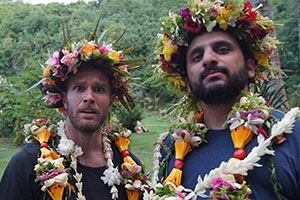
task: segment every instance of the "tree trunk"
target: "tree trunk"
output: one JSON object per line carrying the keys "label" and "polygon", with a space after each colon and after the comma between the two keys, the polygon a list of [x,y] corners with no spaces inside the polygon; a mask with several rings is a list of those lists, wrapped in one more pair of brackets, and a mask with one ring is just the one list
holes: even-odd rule
{"label": "tree trunk", "polygon": [[[273,19],[272,0],[250,0],[254,8],[258,6],[260,4],[264,5],[263,6],[259,8],[259,13],[260,11],[263,16],[267,16],[269,19],[273,20]],[[278,79],[270,81],[269,85],[270,84],[272,84],[276,83],[276,86],[270,88],[270,91],[278,91],[284,84],[282,77],[279,73],[278,75]],[[278,67],[279,68],[281,68],[279,56],[277,48],[273,53],[272,57],[271,58],[271,64]],[[282,100],[284,101],[287,99],[285,89],[282,89],[280,92],[286,97]],[[270,35],[275,36],[276,36],[276,34],[275,32]],[[287,103],[286,101],[285,106],[288,107],[288,102]],[[285,110],[283,106],[281,109],[284,110]],[[300,0],[298,0],[298,4],[299,2]]]}

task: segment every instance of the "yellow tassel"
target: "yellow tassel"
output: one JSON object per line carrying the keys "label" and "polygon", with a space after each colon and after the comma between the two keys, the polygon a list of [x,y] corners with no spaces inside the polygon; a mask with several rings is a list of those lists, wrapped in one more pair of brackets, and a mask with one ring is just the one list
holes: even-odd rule
{"label": "yellow tassel", "polygon": [[184,141],[185,142],[176,141],[174,145],[175,147],[175,155],[176,159],[178,159],[183,160],[186,154],[190,151],[191,147],[191,146],[188,142]]}
{"label": "yellow tassel", "polygon": [[236,131],[234,128],[231,132],[232,142],[233,140],[234,146],[234,147],[238,149],[239,148],[244,148],[244,146],[250,142],[253,136],[253,133],[249,127],[239,126]]}
{"label": "yellow tassel", "polygon": [[46,148],[41,148],[41,157],[44,158],[48,158],[52,160],[54,160],[60,157],[58,154]]}
{"label": "yellow tassel", "polygon": [[177,186],[178,187],[181,183],[182,171],[179,169],[173,168],[171,172],[164,182],[162,183],[165,184],[168,182],[171,182]]}
{"label": "yellow tassel", "polygon": [[127,157],[124,157],[124,163],[129,163],[133,165],[137,165],[135,161],[129,156],[125,156]]}
{"label": "yellow tassel", "polygon": [[118,138],[115,142],[115,143],[118,148],[120,152],[122,152],[128,149],[129,143],[130,145],[130,140],[126,137],[118,137]]}

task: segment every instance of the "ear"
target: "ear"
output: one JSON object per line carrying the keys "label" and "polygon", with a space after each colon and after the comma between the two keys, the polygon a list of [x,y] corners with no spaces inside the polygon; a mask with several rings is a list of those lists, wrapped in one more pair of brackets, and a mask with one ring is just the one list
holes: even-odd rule
{"label": "ear", "polygon": [[185,83],[187,90],[189,94],[191,93],[191,89],[190,88],[188,76],[186,76],[185,79]]}
{"label": "ear", "polygon": [[247,62],[248,70],[247,68],[248,72],[248,79],[253,79],[255,75],[255,71],[256,67],[254,61],[251,59],[249,59],[245,62]]}

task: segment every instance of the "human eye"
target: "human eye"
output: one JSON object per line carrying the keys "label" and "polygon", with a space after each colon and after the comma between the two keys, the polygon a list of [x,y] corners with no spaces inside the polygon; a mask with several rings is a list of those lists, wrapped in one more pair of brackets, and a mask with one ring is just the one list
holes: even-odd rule
{"label": "human eye", "polygon": [[99,93],[104,91],[106,90],[102,87],[95,87],[95,92]]}
{"label": "human eye", "polygon": [[198,62],[202,60],[203,56],[203,54],[202,53],[198,53],[192,56],[192,62]]}
{"label": "human eye", "polygon": [[84,89],[84,87],[79,85],[75,85],[77,86],[74,86],[73,90],[79,92],[83,91]]}
{"label": "human eye", "polygon": [[215,48],[215,52],[219,54],[226,54],[230,52],[230,48],[224,45],[220,46],[219,46]]}

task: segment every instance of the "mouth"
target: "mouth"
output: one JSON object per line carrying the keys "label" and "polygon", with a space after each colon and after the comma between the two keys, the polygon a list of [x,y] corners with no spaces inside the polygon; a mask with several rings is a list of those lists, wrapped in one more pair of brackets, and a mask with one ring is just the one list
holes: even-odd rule
{"label": "mouth", "polygon": [[79,112],[87,115],[93,115],[97,113],[95,110],[91,109],[84,109]]}
{"label": "mouth", "polygon": [[204,74],[203,73],[202,80],[203,80],[207,78],[212,78],[217,76],[221,74],[224,74],[223,71],[219,70],[221,71],[217,70],[210,70],[210,71]]}

